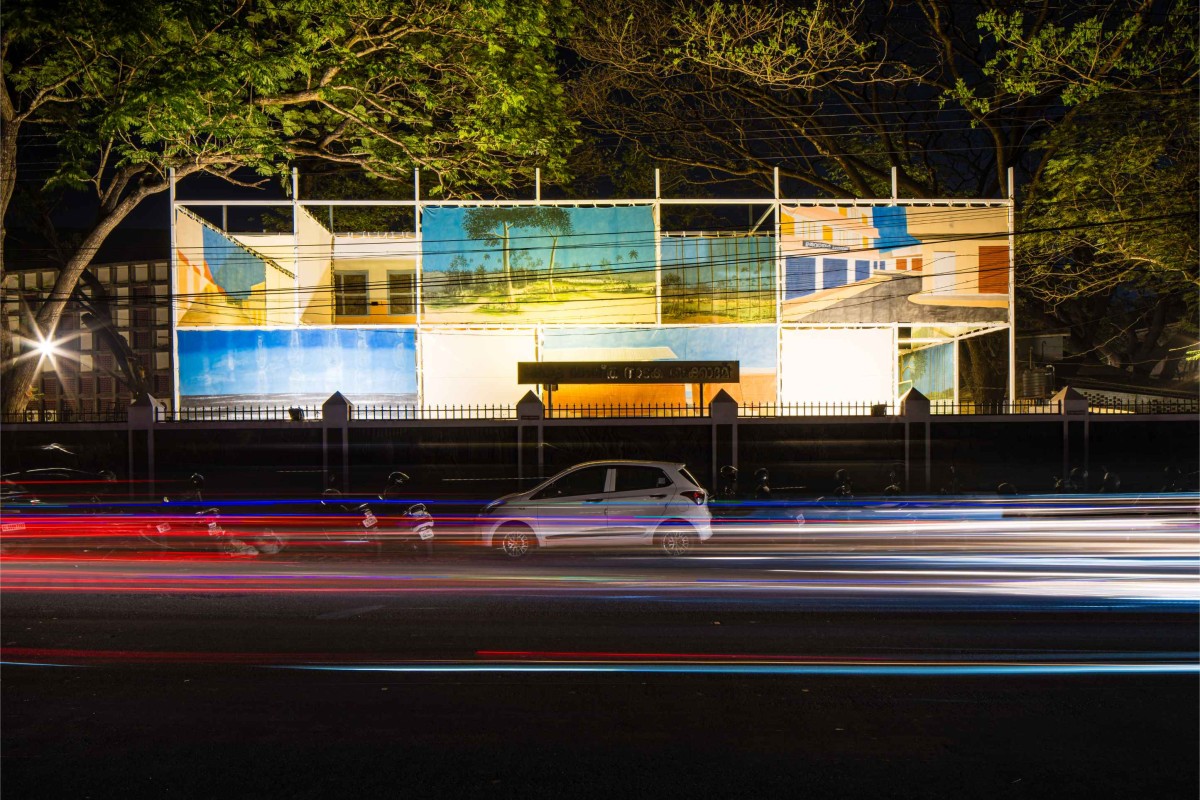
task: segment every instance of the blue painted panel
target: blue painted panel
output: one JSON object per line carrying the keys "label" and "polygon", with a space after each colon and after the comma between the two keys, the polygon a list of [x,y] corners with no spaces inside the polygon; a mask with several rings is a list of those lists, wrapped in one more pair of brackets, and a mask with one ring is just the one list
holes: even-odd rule
{"label": "blue painted panel", "polygon": [[785,261],[785,299],[792,299],[812,294],[816,289],[816,261],[815,257],[786,256]]}
{"label": "blue painted panel", "polygon": [[198,405],[220,405],[228,403],[320,403],[337,390],[356,401],[413,404],[416,400],[416,330],[409,329],[303,328],[299,329],[184,329],[178,331],[179,373],[178,384],[183,405],[192,397]]}
{"label": "blue painted panel", "polygon": [[870,276],[871,266],[871,262],[868,260],[855,260],[855,268],[854,281],[861,281],[866,279]]}
{"label": "blue painted panel", "polygon": [[823,279],[822,288],[827,289],[842,286],[848,284],[848,260],[841,258],[823,258]]}

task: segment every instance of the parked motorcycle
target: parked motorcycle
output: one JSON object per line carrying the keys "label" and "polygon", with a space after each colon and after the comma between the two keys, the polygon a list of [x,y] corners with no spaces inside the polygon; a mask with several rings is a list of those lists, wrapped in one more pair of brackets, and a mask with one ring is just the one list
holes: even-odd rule
{"label": "parked motorcycle", "polygon": [[204,477],[197,472],[190,477],[191,491],[185,495],[174,499],[163,496],[163,513],[158,514],[142,528],[142,538],[160,548],[171,550],[213,549],[232,555],[250,556],[278,554],[285,548],[284,540],[269,526],[236,525],[232,531],[222,518],[221,510],[214,506],[199,509],[185,516],[186,506],[204,505],[203,493]]}
{"label": "parked motorcycle", "polygon": [[323,494],[316,514],[309,521],[316,521],[315,525],[305,523],[306,517],[301,516],[299,530],[303,538],[294,541],[317,546],[365,543],[381,555],[392,549],[419,551],[432,556],[435,533],[435,522],[424,503],[404,499],[402,488],[411,480],[407,474],[397,471],[388,476],[386,487],[379,495],[366,498],[342,494],[338,489],[327,489]]}

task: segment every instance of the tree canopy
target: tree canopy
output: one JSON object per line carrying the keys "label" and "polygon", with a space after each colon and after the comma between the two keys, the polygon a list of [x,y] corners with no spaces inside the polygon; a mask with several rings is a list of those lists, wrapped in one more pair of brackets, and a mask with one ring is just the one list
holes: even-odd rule
{"label": "tree canopy", "polygon": [[[65,264],[35,323],[39,331],[53,333],[68,298],[99,244],[143,199],[166,188],[170,168],[180,178],[203,172],[239,182],[247,172],[265,178],[282,175],[298,158],[347,165],[384,179],[408,178],[416,166],[429,176],[428,190],[434,197],[500,191],[525,180],[540,166],[551,178],[560,175],[573,140],[554,61],[556,39],[571,23],[569,4],[539,0],[265,0],[230,2],[164,0],[13,0],[3,11],[4,212],[19,174],[21,148],[39,146],[39,161],[57,163],[44,186],[92,190],[100,205],[95,225]],[[31,365],[18,359],[4,382],[4,410],[22,409],[34,373]]]}

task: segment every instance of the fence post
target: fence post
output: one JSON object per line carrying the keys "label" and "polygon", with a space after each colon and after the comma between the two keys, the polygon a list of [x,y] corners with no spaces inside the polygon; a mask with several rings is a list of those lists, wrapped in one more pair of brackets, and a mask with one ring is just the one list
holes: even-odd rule
{"label": "fence post", "polygon": [[146,488],[149,496],[153,496],[155,492],[154,426],[160,413],[165,407],[163,403],[148,394],[142,394],[131,402],[127,412],[128,438],[129,483],[131,497],[134,491],[135,474],[138,470],[135,459],[137,432],[145,432],[145,463]]}
{"label": "fence post", "polygon": [[737,436],[738,402],[722,388],[712,399],[709,404],[709,413],[711,426],[712,470],[712,485],[715,489],[718,483],[719,467],[718,429],[723,425],[729,425],[731,434],[729,456],[731,465],[736,469],[738,465],[738,445]]}
{"label": "fence post", "polygon": [[901,397],[899,401],[901,415],[904,417],[905,435],[904,455],[905,459],[905,491],[911,490],[910,477],[910,422],[924,422],[924,484],[927,495],[932,491],[931,448],[931,404],[928,398],[915,388],[910,388]]}
{"label": "fence post", "polygon": [[1088,450],[1087,441],[1087,417],[1089,404],[1087,398],[1067,384],[1051,397],[1051,402],[1057,404],[1062,421],[1062,470],[1061,479],[1065,482],[1070,478],[1070,429],[1072,418],[1081,418],[1084,423],[1084,464],[1083,469],[1086,474],[1087,467]]}
{"label": "fence post", "polygon": [[531,391],[527,392],[516,404],[517,423],[517,475],[519,483],[524,479],[524,430],[527,422],[535,422],[536,432],[537,462],[538,476],[544,474],[543,428],[545,412],[545,407],[540,398]]}
{"label": "fence post", "polygon": [[349,482],[349,449],[348,424],[353,405],[341,392],[335,392],[322,404],[322,458],[323,470],[327,479],[330,472],[330,465],[328,441],[330,431],[337,431],[339,442],[338,452],[341,456],[340,484],[337,488],[347,494],[351,489]]}

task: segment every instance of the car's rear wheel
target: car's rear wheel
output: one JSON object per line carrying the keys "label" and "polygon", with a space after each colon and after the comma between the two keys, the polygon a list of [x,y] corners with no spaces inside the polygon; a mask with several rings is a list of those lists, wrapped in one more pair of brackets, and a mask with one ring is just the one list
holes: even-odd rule
{"label": "car's rear wheel", "polygon": [[686,523],[680,522],[667,522],[662,525],[655,537],[655,541],[660,551],[665,555],[675,557],[686,555],[699,541],[698,537],[692,527]]}
{"label": "car's rear wheel", "polygon": [[525,558],[537,548],[537,538],[533,531],[527,526],[523,524],[506,524],[497,531],[494,540],[495,547],[504,555],[513,559]]}

